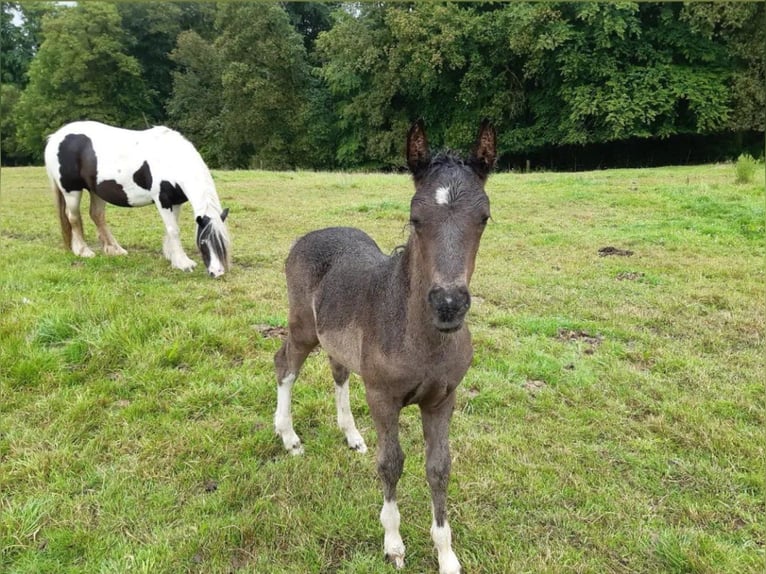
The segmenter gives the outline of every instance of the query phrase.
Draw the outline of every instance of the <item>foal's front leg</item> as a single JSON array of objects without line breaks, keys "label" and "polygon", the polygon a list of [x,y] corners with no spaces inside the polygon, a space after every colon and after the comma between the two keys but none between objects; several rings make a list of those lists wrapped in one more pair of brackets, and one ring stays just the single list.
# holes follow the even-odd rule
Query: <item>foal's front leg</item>
[{"label": "foal's front leg", "polygon": [[180,239],[180,234],[178,222],[180,211],[180,205],[174,205],[171,209],[163,208],[158,199],[155,203],[157,207],[166,229],[166,233],[163,243],[163,254],[171,263],[172,267],[184,271],[192,271],[197,264],[188,257],[183,249]]},{"label": "foal's front leg", "polygon": [[405,547],[400,534],[400,515],[396,498],[396,489],[403,470],[404,456],[399,441],[398,435],[400,406],[390,403],[391,399],[387,397],[379,397],[368,390],[366,395],[371,415],[375,424],[378,438],[377,457],[378,472],[383,488],[384,500],[380,515],[380,520],[384,530],[384,553],[386,558],[394,564],[397,569],[404,566]]},{"label": "foal's front leg", "polygon": [[460,564],[451,546],[451,530],[447,520],[446,505],[447,488],[451,467],[448,432],[455,401],[455,391],[436,407],[421,406],[421,415],[426,446],[426,470],[427,478],[432,494],[432,504],[433,520],[431,528],[431,536],[438,554],[439,570],[440,574],[459,574],[461,570]]}]

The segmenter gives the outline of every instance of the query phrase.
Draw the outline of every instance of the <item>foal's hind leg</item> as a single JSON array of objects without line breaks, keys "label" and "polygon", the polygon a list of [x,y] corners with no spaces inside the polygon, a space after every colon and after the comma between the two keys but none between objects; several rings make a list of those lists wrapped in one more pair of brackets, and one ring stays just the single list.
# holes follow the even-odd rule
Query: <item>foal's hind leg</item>
[{"label": "foal's hind leg", "polygon": [[274,419],[275,431],[282,439],[285,449],[293,455],[303,454],[303,448],[300,440],[294,430],[292,421],[291,408],[292,387],[308,354],[315,348],[318,343],[313,322],[313,316],[306,320],[294,316],[291,308],[291,317],[289,321],[288,334],[282,346],[275,355],[274,360],[277,378],[277,406]]},{"label": "foal's hind leg", "polygon": [[68,191],[62,192],[66,206],[65,210],[66,216],[71,226],[71,246],[72,252],[76,255],[84,257],[92,257],[96,254],[90,249],[85,241],[84,236],[81,216],[80,215],[80,206],[82,191]]},{"label": "foal's hind leg", "polygon": [[91,218],[97,227],[98,233],[104,253],[108,255],[124,255],[128,252],[120,246],[114,238],[106,224],[105,215],[106,202],[100,197],[91,192],[90,201],[90,214]]},{"label": "foal's hind leg", "polygon": [[336,385],[335,388],[337,415],[337,423],[340,429],[344,432],[349,448],[358,452],[363,453],[367,452],[367,447],[363,438],[357,429],[353,415],[350,408],[349,387],[349,370],[339,363],[330,357],[330,363],[334,380]]}]

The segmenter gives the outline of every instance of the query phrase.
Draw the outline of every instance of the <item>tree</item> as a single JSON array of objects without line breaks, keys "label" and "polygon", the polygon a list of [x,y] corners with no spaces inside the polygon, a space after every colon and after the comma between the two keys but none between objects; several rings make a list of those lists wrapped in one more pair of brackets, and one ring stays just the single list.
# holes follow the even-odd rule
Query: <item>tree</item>
[{"label": "tree", "polygon": [[20,17],[21,13],[18,3],[3,3],[0,12],[0,83],[21,86],[25,83],[24,77],[33,53],[22,28],[14,23],[14,17]]},{"label": "tree", "polygon": [[221,130],[224,139],[231,152],[231,160],[235,166],[257,166],[283,168],[299,165],[307,150],[295,144],[301,131],[306,106],[309,81],[309,67],[302,39],[292,26],[284,9],[276,4],[250,4],[224,3],[219,6],[217,20],[219,35],[215,43],[223,62]]},{"label": "tree", "polygon": [[220,55],[213,45],[205,40],[195,30],[182,31],[177,40],[177,44],[170,56],[176,67],[172,74],[172,94],[166,106],[171,125],[180,131],[196,145],[204,159],[211,165],[226,165],[229,159],[222,139],[218,135],[221,120],[222,64]]},{"label": "tree", "polygon": [[141,75],[147,86],[150,103],[146,110],[147,120],[154,125],[164,123],[166,116],[165,105],[172,91],[172,80],[171,73],[173,64],[170,58],[170,53],[176,43],[177,36],[181,30],[180,25],[181,8],[177,4],[170,2],[160,3],[118,3],[116,6],[121,17],[121,27],[128,41],[127,52],[141,65]]},{"label": "tree", "polygon": [[15,84],[7,83],[9,84],[0,84],[0,147],[1,161],[2,165],[22,165],[28,163],[32,158],[20,149],[16,136],[16,127],[15,116],[13,111],[18,101],[21,91]]},{"label": "tree", "polygon": [[544,4],[515,4],[507,6],[503,15],[509,22],[508,41],[514,54],[523,59],[527,114],[503,140],[505,150],[518,150],[552,145],[597,143],[635,138],[662,137],[687,133],[711,133],[725,129],[730,115],[730,62],[724,48],[695,32],[679,20],[680,4],[623,3]]},{"label": "tree", "polygon": [[20,143],[26,151],[41,160],[45,136],[65,123],[80,119],[98,120],[124,127],[145,127],[144,112],[148,109],[149,99],[139,63],[125,52],[126,40],[117,10],[113,4],[84,2],[43,19],[43,42],[29,69],[30,80],[15,109],[18,122],[17,131]]},{"label": "tree", "polygon": [[341,165],[402,168],[402,137],[411,121],[422,116],[429,125],[429,135],[436,146],[447,141],[456,146],[469,145],[473,140],[478,120],[486,116],[498,122],[509,122],[521,113],[523,99],[518,78],[520,64],[509,57],[496,17],[497,7],[490,5],[417,3],[412,5],[384,4],[360,4],[354,12],[341,8],[335,12],[336,22],[331,30],[320,35],[316,46],[322,62],[321,74],[332,94],[338,113],[337,159]]},{"label": "tree", "polygon": [[318,2],[284,2],[283,6],[289,17],[292,24],[304,39],[304,45],[308,53],[311,54],[313,50],[315,42],[320,33],[329,30],[332,26],[332,7],[326,3]]},{"label": "tree", "polygon": [[687,21],[693,30],[708,39],[722,43],[726,48],[732,63],[731,87],[733,104],[729,125],[733,130],[753,130],[762,132],[766,130],[766,4],[762,2],[753,3],[712,2],[708,3],[687,3],[681,13],[682,20]]}]

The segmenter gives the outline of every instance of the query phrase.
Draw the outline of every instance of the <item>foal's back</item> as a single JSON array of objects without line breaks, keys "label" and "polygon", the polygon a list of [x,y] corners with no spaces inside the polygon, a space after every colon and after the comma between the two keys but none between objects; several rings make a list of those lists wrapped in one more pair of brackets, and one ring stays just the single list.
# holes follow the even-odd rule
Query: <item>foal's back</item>
[{"label": "foal's back", "polygon": [[387,300],[391,295],[389,274],[392,258],[382,253],[376,243],[365,233],[356,228],[334,227],[311,232],[297,240],[286,259],[286,271],[291,329],[300,331],[299,337],[307,344],[321,344],[330,356],[353,372],[362,373],[362,346],[380,330],[375,327],[380,321],[381,309],[389,306]]}]

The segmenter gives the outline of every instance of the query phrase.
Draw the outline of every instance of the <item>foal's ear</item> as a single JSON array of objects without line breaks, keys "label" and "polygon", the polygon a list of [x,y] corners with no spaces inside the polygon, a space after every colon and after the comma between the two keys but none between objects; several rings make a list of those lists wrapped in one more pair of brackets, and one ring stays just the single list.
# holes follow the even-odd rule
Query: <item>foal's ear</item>
[{"label": "foal's ear", "polygon": [[423,120],[419,118],[410,128],[407,137],[407,145],[406,154],[408,167],[413,175],[418,178],[422,171],[427,168],[431,160],[431,156],[426,134]]},{"label": "foal's ear", "polygon": [[226,218],[229,212],[229,208],[225,208],[221,213],[220,217],[222,222],[225,221]]},{"label": "foal's ear", "polygon": [[496,142],[497,138],[495,130],[489,119],[485,118],[482,122],[473,148],[468,162],[481,179],[486,179],[494,166],[496,159]]}]

